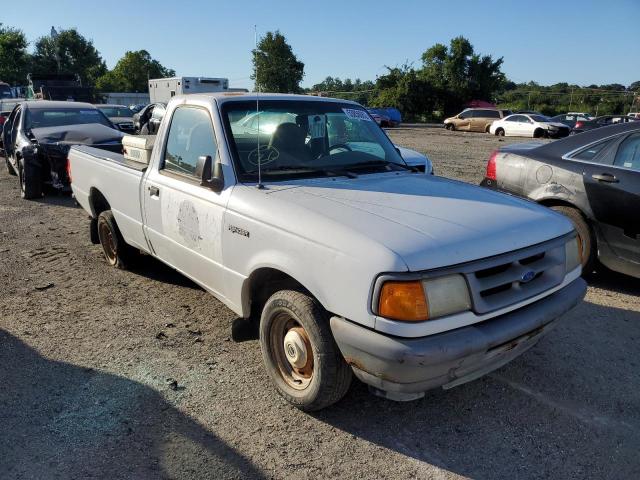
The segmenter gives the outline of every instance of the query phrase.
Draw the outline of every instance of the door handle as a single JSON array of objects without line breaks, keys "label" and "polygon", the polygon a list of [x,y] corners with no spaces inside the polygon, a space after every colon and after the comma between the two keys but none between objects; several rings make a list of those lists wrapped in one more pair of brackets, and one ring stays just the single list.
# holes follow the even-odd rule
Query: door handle
[{"label": "door handle", "polygon": [[148,188],[150,196],[160,197],[159,196],[159,192],[160,194],[159,188],[155,186],[149,186]]},{"label": "door handle", "polygon": [[602,174],[594,174],[593,173],[592,178],[600,182],[613,183],[618,183],[619,181],[615,176],[608,173],[604,173]]}]

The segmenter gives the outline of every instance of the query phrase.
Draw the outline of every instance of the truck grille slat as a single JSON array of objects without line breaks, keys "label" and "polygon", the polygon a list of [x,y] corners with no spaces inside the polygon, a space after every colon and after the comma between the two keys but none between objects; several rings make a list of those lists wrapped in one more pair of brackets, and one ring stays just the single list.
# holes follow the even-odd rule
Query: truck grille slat
[{"label": "truck grille slat", "polygon": [[465,277],[469,286],[474,310],[477,314],[485,314],[509,306],[545,292],[560,284],[565,276],[565,246],[566,238],[562,237],[542,244],[464,265],[460,271]]}]

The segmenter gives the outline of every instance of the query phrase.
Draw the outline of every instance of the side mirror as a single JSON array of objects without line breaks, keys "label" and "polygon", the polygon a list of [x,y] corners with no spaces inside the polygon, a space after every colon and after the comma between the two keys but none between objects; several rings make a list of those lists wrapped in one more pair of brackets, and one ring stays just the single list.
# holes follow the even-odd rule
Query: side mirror
[{"label": "side mirror", "polygon": [[217,161],[214,166],[211,155],[198,157],[195,174],[201,179],[201,185],[209,188],[217,193],[221,192],[224,187],[224,177],[221,164]]}]

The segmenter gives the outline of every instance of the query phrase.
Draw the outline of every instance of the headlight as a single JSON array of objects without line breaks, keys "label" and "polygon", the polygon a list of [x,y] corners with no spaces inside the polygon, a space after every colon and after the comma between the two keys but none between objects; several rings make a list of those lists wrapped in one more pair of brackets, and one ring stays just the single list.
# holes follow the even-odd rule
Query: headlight
[{"label": "headlight", "polygon": [[449,275],[430,279],[411,281],[388,281],[383,284],[380,292],[378,304],[378,314],[386,318],[405,321],[424,321],[471,309],[471,303],[468,289],[465,279],[460,275]]},{"label": "headlight", "polygon": [[582,264],[582,243],[580,237],[576,236],[570,240],[565,244],[565,265],[567,273],[572,271],[576,268]]}]

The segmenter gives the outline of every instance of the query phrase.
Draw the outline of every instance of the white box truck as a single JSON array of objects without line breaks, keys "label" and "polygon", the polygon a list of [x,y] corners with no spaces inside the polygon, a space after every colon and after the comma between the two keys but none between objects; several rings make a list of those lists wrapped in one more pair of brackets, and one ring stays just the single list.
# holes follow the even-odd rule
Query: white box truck
[{"label": "white box truck", "polygon": [[149,79],[149,94],[151,103],[158,103],[156,102],[168,103],[170,99],[176,95],[195,93],[207,93],[225,91],[229,89],[229,82],[227,78],[191,77],[169,77],[171,78]]}]

